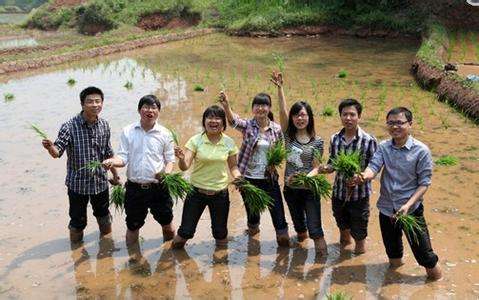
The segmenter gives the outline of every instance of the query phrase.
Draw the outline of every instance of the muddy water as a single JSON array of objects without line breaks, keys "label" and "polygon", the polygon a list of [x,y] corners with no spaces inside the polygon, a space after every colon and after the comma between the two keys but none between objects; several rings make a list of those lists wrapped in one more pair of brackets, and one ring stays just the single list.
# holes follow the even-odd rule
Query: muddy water
[{"label": "muddy water", "polygon": [[32,47],[38,45],[37,41],[33,38],[22,38],[20,39],[8,39],[0,40],[0,50],[3,49],[15,48],[20,47]]},{"label": "muddy water", "polygon": [[[180,298],[247,298],[321,298],[332,291],[345,291],[356,299],[397,299],[401,298],[472,299],[479,297],[479,209],[475,203],[479,195],[479,129],[446,105],[436,101],[435,95],[419,89],[407,72],[417,47],[416,41],[361,40],[340,38],[248,39],[213,35],[61,67],[0,78],[0,94],[13,93],[14,100],[0,103],[0,189],[0,298],[7,298]],[[183,251],[171,251],[168,243],[163,243],[160,227],[150,215],[141,231],[143,260],[135,264],[129,263],[124,240],[124,216],[115,213],[112,238],[99,240],[97,226],[90,210],[84,245],[72,250],[67,236],[68,204],[64,185],[65,159],[51,160],[40,144],[40,140],[27,126],[32,121],[54,138],[61,123],[80,111],[78,93],[88,85],[100,86],[105,92],[104,118],[108,119],[112,128],[112,144],[117,148],[121,127],[138,119],[136,108],[139,97],[150,92],[160,96],[164,107],[160,115],[161,122],[178,130],[182,142],[201,129],[200,118],[202,110],[214,101],[219,89],[225,88],[232,97],[234,110],[244,116],[250,116],[250,99],[257,92],[266,91],[276,95],[267,78],[273,66],[271,52],[278,52],[286,56],[286,95],[290,103],[296,99],[306,99],[312,103],[317,117],[317,132],[326,139],[340,127],[338,116],[324,117],[319,114],[326,106],[337,107],[338,99],[349,96],[360,98],[365,106],[361,125],[380,139],[385,139],[384,114],[390,107],[401,104],[411,107],[415,115],[414,135],[429,145],[435,158],[448,154],[459,158],[458,166],[436,166],[432,186],[426,196],[425,212],[434,247],[444,271],[444,280],[435,283],[427,282],[423,269],[416,264],[409,247],[405,247],[405,265],[396,270],[389,270],[380,235],[376,204],[377,193],[373,194],[367,253],[356,257],[350,249],[339,250],[338,235],[328,200],[322,202],[322,219],[329,252],[328,257],[316,257],[310,241],[289,249],[277,248],[270,218],[267,214],[262,215],[261,235],[253,239],[244,235],[246,220],[243,206],[237,192],[233,191],[229,223],[229,243],[227,249],[216,249],[212,240],[208,213],[202,216],[195,236]],[[182,205],[180,200],[174,210],[176,225],[180,222]],[[341,69],[349,74],[344,80],[335,77]],[[206,92],[193,92],[196,84],[206,87]],[[228,128],[228,133],[240,141],[239,134]],[[75,86],[66,85],[69,78],[77,80]],[[129,80],[133,89],[123,87]],[[288,214],[291,235],[294,230]]]}]

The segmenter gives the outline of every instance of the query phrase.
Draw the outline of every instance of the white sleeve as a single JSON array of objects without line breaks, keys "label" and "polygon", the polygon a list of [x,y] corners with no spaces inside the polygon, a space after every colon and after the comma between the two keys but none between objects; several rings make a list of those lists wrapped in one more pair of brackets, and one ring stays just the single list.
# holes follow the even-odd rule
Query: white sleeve
[{"label": "white sleeve", "polygon": [[169,133],[164,135],[164,144],[165,142],[163,155],[165,163],[166,164],[172,162],[174,163],[175,161],[174,144],[171,138],[171,136]]},{"label": "white sleeve", "polygon": [[120,139],[120,143],[118,151],[116,155],[122,160],[125,165],[129,164],[128,163],[129,151],[129,143],[127,133],[127,129],[124,129],[122,132]]}]

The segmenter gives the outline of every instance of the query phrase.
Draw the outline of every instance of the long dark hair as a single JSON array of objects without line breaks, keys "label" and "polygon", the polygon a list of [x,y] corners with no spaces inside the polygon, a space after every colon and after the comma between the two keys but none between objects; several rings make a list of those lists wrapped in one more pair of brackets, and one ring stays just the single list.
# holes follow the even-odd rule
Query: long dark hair
[{"label": "long dark hair", "polygon": [[287,133],[290,139],[290,140],[294,140],[297,132],[298,131],[293,121],[293,116],[297,115],[303,108],[305,109],[307,113],[309,118],[308,123],[306,129],[308,134],[312,139],[316,134],[315,135],[314,122],[314,118],[311,106],[305,101],[297,101],[297,102],[293,104],[290,110],[289,115],[288,125],[287,129]]},{"label": "long dark hair", "polygon": [[[255,104],[260,105],[266,105],[270,107],[271,109],[272,103],[271,98],[269,94],[265,93],[258,93],[254,98],[252,102],[252,108]],[[272,121],[274,121],[274,117],[272,112],[270,111],[268,114],[268,118]]]}]

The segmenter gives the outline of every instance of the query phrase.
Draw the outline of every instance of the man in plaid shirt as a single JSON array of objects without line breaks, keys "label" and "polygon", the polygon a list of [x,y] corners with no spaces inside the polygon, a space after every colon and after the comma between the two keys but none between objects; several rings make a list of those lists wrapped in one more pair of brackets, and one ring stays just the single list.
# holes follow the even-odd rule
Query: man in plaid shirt
[{"label": "man in plaid shirt", "polygon": [[[371,182],[352,187],[341,174],[336,174],[333,190],[332,199],[332,204],[333,214],[340,232],[340,244],[345,246],[351,243],[351,236],[355,242],[355,253],[359,254],[365,252],[365,239],[367,235],[367,228],[369,217],[369,200],[371,192]],[[342,151],[349,153],[355,151],[359,151],[361,158],[361,171],[366,168],[377,148],[377,142],[375,138],[360,128],[358,124],[361,118],[362,106],[356,99],[343,99],[338,108],[343,128],[331,137],[330,148],[330,154],[327,166],[323,168],[323,172],[328,173],[334,172],[331,164],[333,159]]]},{"label": "man in plaid shirt", "polygon": [[[71,241],[75,243],[83,240],[83,231],[87,224],[87,205],[90,200],[94,215],[97,219],[101,235],[105,235],[111,232],[111,218],[109,210],[109,196],[107,176],[107,171],[103,167],[92,168],[88,166],[93,162],[100,162],[113,156],[113,152],[110,142],[111,131],[107,121],[99,117],[103,104],[104,97],[102,91],[95,87],[88,87],[80,93],[82,111],[61,126],[58,137],[54,143],[46,138],[42,142],[43,146],[53,158],[60,158],[66,150],[67,154],[67,172],[65,184],[68,188],[70,221],[69,225]],[[116,169],[112,169],[113,178],[110,183],[119,184],[119,178]]]}]

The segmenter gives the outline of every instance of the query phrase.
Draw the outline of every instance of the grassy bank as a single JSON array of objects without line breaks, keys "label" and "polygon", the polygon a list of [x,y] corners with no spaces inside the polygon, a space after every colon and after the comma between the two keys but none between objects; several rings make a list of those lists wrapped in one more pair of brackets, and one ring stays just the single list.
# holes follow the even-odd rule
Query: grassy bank
[{"label": "grassy bank", "polygon": [[121,24],[137,25],[142,17],[154,14],[163,14],[169,17],[194,15],[200,17],[203,25],[223,28],[229,31],[274,31],[287,27],[302,25],[335,25],[346,28],[363,28],[392,30],[409,33],[416,33],[423,27],[424,12],[406,1],[382,1],[378,0],[358,1],[329,0],[325,1],[301,0],[172,0],[160,1],[148,0],[144,1],[120,0],[91,0],[84,4],[70,7],[54,7],[54,1],[48,2],[34,12],[28,22],[29,27],[44,29],[55,29],[61,27],[76,27],[81,31],[86,23],[103,25],[107,30],[117,27]]}]

